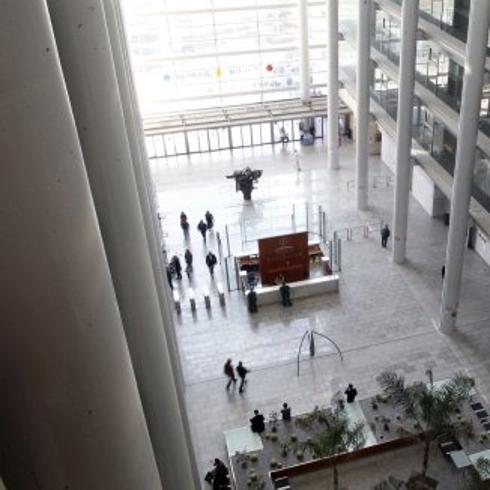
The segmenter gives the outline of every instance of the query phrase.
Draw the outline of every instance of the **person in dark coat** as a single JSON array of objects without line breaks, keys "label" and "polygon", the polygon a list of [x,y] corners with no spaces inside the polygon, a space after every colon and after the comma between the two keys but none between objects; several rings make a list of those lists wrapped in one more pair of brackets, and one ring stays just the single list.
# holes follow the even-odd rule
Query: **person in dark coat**
[{"label": "person in dark coat", "polygon": [[188,223],[186,214],[183,212],[181,212],[180,217],[180,224],[184,234],[184,237],[187,237],[189,232],[189,223]]},{"label": "person in dark coat", "polygon": [[166,269],[166,271],[168,283],[171,289],[173,290],[172,275],[172,273],[169,266],[167,266]]},{"label": "person in dark coat", "polygon": [[235,376],[235,370],[233,366],[232,361],[231,359],[228,359],[225,364],[224,367],[224,374],[229,378],[228,382],[226,386],[226,390],[230,390],[229,389],[232,383],[235,387],[237,380]]},{"label": "person in dark coat", "polygon": [[441,269],[441,272],[442,280],[444,280],[445,274],[445,265],[443,265]]},{"label": "person in dark coat", "polygon": [[290,288],[288,284],[287,284],[285,280],[284,279],[280,288],[280,291],[282,302],[283,307],[292,306],[292,304],[290,298]]},{"label": "person in dark coat", "polygon": [[251,427],[252,432],[258,433],[259,434],[265,431],[265,420],[263,415],[256,409],[254,411],[254,416],[250,419]]},{"label": "person in dark coat", "polygon": [[215,255],[210,251],[209,251],[206,257],[206,264],[209,269],[211,275],[215,274],[214,273],[214,268],[217,262],[217,259]]},{"label": "person in dark coat", "polygon": [[199,230],[203,237],[204,242],[206,242],[206,235],[207,227],[206,223],[202,220],[201,219],[197,226],[198,230]]},{"label": "person in dark coat", "polygon": [[212,229],[214,225],[214,217],[212,213],[208,210],[207,210],[205,214],[205,220],[207,225],[207,229]]},{"label": "person in dark coat", "polygon": [[225,464],[219,459],[215,457],[214,464],[214,468],[212,472],[213,477],[213,481],[212,486],[213,490],[220,490],[223,488],[227,488],[230,482],[229,477],[229,471]]},{"label": "person in dark coat", "polygon": [[256,293],[252,287],[247,295],[248,310],[250,313],[254,313],[258,312],[257,301],[257,297]]},{"label": "person in dark coat", "polygon": [[283,408],[281,409],[282,419],[284,421],[290,421],[291,419],[291,409],[285,401],[283,404]]},{"label": "person in dark coat", "polygon": [[184,256],[184,257],[186,264],[192,267],[193,260],[193,256],[190,250],[188,249],[186,249]]},{"label": "person in dark coat", "polygon": [[241,361],[240,360],[237,366],[236,371],[240,379],[239,393],[242,393],[244,390],[244,386],[246,382],[246,376],[250,371],[246,368],[243,365]]},{"label": "person in dark coat", "polygon": [[172,265],[175,272],[178,280],[182,279],[182,273],[181,275],[182,267],[180,261],[177,255],[174,255],[172,259]]},{"label": "person in dark coat", "polygon": [[381,229],[381,246],[384,248],[386,248],[388,239],[391,233],[389,228],[387,224]]},{"label": "person in dark coat", "polygon": [[347,403],[353,403],[358,393],[355,387],[351,384],[349,384],[347,388],[344,392],[347,398]]}]

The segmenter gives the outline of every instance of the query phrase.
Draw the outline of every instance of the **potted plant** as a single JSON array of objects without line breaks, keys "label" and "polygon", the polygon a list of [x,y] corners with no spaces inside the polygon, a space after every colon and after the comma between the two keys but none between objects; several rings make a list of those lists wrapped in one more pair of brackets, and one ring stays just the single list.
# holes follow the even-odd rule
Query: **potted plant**
[{"label": "potted plant", "polygon": [[[316,438],[305,444],[317,458],[321,458],[331,456],[360,448],[364,443],[364,424],[358,423],[351,425],[344,410],[342,410],[337,407],[332,410],[324,410],[318,421],[321,426],[320,430]],[[337,464],[332,465],[333,473],[333,486],[334,490],[339,490],[339,478]]]},{"label": "potted plant", "polygon": [[384,392],[392,401],[395,406],[399,407],[404,417],[415,422],[422,432],[424,440],[424,451],[421,475],[422,479],[426,477],[428,466],[431,443],[440,437],[454,434],[456,430],[452,423],[451,418],[455,414],[457,409],[461,410],[462,404],[469,399],[469,394],[474,384],[474,380],[466,375],[458,374],[441,386],[434,386],[431,372],[429,372],[429,383],[418,382],[407,386],[403,377],[388,371],[381,374],[377,379]]},{"label": "potted plant", "polygon": [[287,457],[290,450],[289,444],[287,443],[283,443],[281,446],[281,453],[282,457],[286,458]]}]

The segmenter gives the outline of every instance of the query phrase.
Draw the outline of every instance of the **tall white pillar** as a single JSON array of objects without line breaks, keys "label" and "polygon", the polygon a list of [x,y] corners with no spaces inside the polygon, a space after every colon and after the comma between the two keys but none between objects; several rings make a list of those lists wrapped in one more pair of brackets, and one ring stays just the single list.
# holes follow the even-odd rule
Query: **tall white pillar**
[{"label": "tall white pillar", "polygon": [[310,94],[309,58],[308,37],[308,8],[307,4],[308,0],[298,0],[299,4],[299,39],[300,71],[300,97],[303,102],[309,101],[311,97]]},{"label": "tall white pillar", "polygon": [[400,264],[404,262],[406,257],[406,246],[408,222],[411,164],[410,160],[412,141],[413,102],[416,55],[416,40],[419,0],[403,1],[402,9],[401,30],[401,53],[399,69],[396,150],[396,170],[395,197],[393,219],[393,259],[395,263]]},{"label": "tall white pillar", "polygon": [[63,2],[48,0],[61,60],[84,155],[116,292],[151,439],[162,482],[164,488],[183,488],[191,490],[195,487],[192,471],[192,458],[189,452],[169,350],[170,346],[166,339],[149,246],[128,136],[102,0],[73,0]]},{"label": "tall white pillar", "polygon": [[367,209],[368,199],[368,136],[369,114],[369,79],[370,45],[371,0],[358,0],[357,56],[356,93],[356,100],[357,106],[356,115],[356,193],[357,209],[362,210]]},{"label": "tall white pillar", "polygon": [[99,228],[86,172],[45,1],[4,0],[1,7],[0,24],[1,59],[0,88],[2,113],[9,115],[0,120],[0,234],[0,323],[0,389],[3,397],[0,409],[1,470],[6,486],[11,489],[112,489],[133,490],[137,488],[160,490],[161,486]]},{"label": "tall white pillar", "polygon": [[170,301],[170,290],[166,276],[166,272],[161,251],[163,239],[157,217],[156,194],[150,173],[146,151],[142,119],[138,104],[123,13],[120,0],[104,0],[104,5],[119,89],[133,164],[150,252],[156,286],[160,303],[160,307],[168,348],[168,355],[171,361],[175,380],[175,387],[179,402],[182,422],[186,437],[185,441],[190,459],[188,471],[193,474],[196,488],[199,488],[202,478],[199,474],[193,450],[189,422],[185,407],[184,386],[184,381],[176,336],[172,305]]},{"label": "tall white pillar", "polygon": [[339,88],[338,77],[338,54],[339,50],[338,43],[338,0],[327,0],[328,30],[328,43],[327,47],[328,53],[328,69],[327,92],[327,109],[328,163],[330,169],[339,169],[338,139],[338,92]]},{"label": "tall white pillar", "polygon": [[472,0],[470,8],[463,83],[462,100],[458,130],[458,142],[450,211],[450,222],[445,266],[446,266],[442,297],[440,325],[441,331],[448,333],[455,328],[457,320],[466,237],[468,216],[472,185],[476,146],[479,122],[480,104],[485,63],[488,34],[490,3],[486,0]]}]

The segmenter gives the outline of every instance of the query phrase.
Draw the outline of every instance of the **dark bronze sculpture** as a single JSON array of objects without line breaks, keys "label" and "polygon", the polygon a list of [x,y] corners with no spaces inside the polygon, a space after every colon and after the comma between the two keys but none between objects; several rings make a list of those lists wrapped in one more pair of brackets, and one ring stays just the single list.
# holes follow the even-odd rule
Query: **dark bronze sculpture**
[{"label": "dark bronze sculpture", "polygon": [[243,195],[244,200],[248,201],[251,200],[251,195],[254,188],[254,183],[258,181],[262,174],[262,170],[253,170],[248,166],[242,170],[236,171],[231,175],[225,177],[231,179],[235,179],[236,187],[236,192],[241,191]]}]

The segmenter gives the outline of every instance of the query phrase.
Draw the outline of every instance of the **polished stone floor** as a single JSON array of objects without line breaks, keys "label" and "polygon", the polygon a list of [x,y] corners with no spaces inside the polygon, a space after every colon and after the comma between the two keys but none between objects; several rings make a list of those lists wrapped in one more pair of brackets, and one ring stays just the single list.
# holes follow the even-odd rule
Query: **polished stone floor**
[{"label": "polished stone floor", "polygon": [[[232,152],[223,152],[151,162],[169,255],[182,254],[187,245],[194,253],[195,269],[191,282],[185,277],[175,283],[183,298],[182,313],[175,321],[184,370],[188,408],[199,466],[203,476],[213,457],[225,457],[223,430],[246,425],[254,407],[268,414],[286,400],[296,413],[311,410],[316,404],[327,405],[333,394],[351,382],[357,386],[361,399],[377,392],[376,377],[384,369],[395,369],[411,380],[424,378],[427,369],[432,369],[437,380],[462,370],[475,377],[480,391],[488,401],[490,394],[490,273],[483,260],[471,250],[466,251],[459,328],[455,334],[446,337],[436,330],[441,292],[441,268],[444,262],[447,228],[442,221],[430,218],[414,199],[410,204],[408,260],[402,267],[391,262],[391,241],[387,250],[381,248],[378,232],[364,238],[357,227],[366,223],[391,222],[394,189],[387,180],[390,170],[375,156],[370,161],[370,208],[364,212],[355,211],[355,194],[350,184],[354,177],[354,149],[349,145],[341,147],[341,170],[331,172],[326,168],[324,147],[320,144],[312,148],[301,148],[301,172],[297,171],[290,151],[274,150],[269,146]],[[249,316],[239,291],[227,293],[226,308],[219,307],[216,295],[216,281],[227,285],[224,259],[217,269],[213,280],[209,275],[203,261],[208,248],[217,252],[217,231],[221,237],[223,251],[226,256],[225,224],[229,227],[231,253],[254,249],[255,238],[292,231],[293,219],[298,230],[306,229],[306,205],[309,230],[318,231],[317,210],[319,205],[326,211],[328,233],[348,227],[354,228],[353,239],[342,243],[342,268],[339,293],[296,301],[292,308],[284,309],[279,305],[263,306],[255,316]],[[244,203],[233,182],[224,177],[246,165],[262,169],[264,173],[254,192],[252,203]],[[226,393],[222,367],[227,357],[243,362],[251,371],[245,394]],[[313,360],[303,351],[299,378],[296,364],[300,338],[309,327],[331,337],[344,352],[343,362],[328,343],[317,342],[317,355]],[[205,246],[195,226],[208,208],[215,215],[216,225]],[[184,209],[191,223],[191,239],[185,243],[179,224],[179,214]],[[195,288],[197,299],[197,310],[193,315],[186,300],[189,285]],[[211,310],[206,311],[200,292],[207,285],[213,293]]]}]

